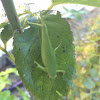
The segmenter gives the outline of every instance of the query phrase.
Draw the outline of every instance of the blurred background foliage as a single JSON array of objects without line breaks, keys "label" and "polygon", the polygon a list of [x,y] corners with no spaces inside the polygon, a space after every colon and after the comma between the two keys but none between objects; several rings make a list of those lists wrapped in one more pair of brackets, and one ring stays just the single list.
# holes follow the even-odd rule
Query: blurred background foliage
[{"label": "blurred background foliage", "polygon": [[[82,26],[76,28],[77,32],[77,35],[74,35],[74,36],[75,42],[74,40],[75,47],[76,63],[76,74],[74,78],[72,87],[68,96],[68,100],[70,99],[73,100],[100,100],[100,15],[98,14],[97,16],[93,17],[91,17],[87,20],[83,22],[84,23],[80,25]],[[87,25],[88,23],[88,31],[82,34],[86,35],[83,37],[81,37],[80,29],[85,25],[86,29],[87,27],[86,23]]]},{"label": "blurred background foliage", "polygon": [[[67,96],[67,100],[100,100],[99,97],[100,99],[100,14],[98,14],[95,16],[93,17],[91,16],[88,18],[83,17],[86,15],[86,16],[91,12],[89,12],[84,9],[79,10],[79,11],[72,9],[73,10],[68,10],[67,8],[63,6],[63,8],[66,12],[66,13],[62,13],[62,17],[66,18],[66,19],[69,23],[71,26],[71,30],[73,31],[74,39],[75,50],[76,60],[76,72],[75,77],[74,77],[72,86],[68,95]],[[9,79],[9,75],[12,73],[16,74],[18,77],[18,73],[16,69],[17,68],[9,68],[4,71],[1,71],[0,74],[0,91],[4,88],[9,88],[12,83],[11,84],[11,79]],[[19,94],[18,95],[14,97],[10,92],[10,90],[5,90],[7,91],[0,92],[0,98],[2,100],[19,100],[19,99],[15,97],[22,96],[23,100],[30,100],[26,93],[24,93],[21,89],[17,87],[17,89],[19,92]],[[23,13],[26,14],[31,12],[27,10]],[[26,22],[24,20],[24,22],[22,24]],[[65,14],[67,13],[67,15]],[[21,16],[20,14],[19,16]],[[22,18],[21,20],[23,20]]]}]

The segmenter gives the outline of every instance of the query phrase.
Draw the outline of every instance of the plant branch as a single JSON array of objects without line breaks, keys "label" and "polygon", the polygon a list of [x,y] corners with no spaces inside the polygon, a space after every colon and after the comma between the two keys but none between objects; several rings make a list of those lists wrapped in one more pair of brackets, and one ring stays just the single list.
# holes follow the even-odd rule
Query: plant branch
[{"label": "plant branch", "polygon": [[15,65],[15,61],[11,54],[6,51],[6,49],[0,46],[0,50],[1,50],[8,55],[8,56],[12,61]]},{"label": "plant branch", "polygon": [[19,21],[17,13],[14,5],[13,0],[1,0],[2,3],[6,13],[11,26],[13,31],[18,30],[20,34],[23,32],[21,26],[21,25]]},{"label": "plant branch", "polygon": [[53,8],[54,4],[52,3],[47,10],[51,10]]}]

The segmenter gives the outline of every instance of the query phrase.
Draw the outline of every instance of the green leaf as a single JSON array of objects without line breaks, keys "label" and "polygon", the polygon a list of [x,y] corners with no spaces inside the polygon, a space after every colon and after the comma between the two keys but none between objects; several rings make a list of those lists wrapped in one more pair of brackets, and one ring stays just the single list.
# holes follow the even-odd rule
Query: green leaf
[{"label": "green leaf", "polygon": [[3,100],[20,100],[18,99],[13,96],[11,96],[10,91],[6,90],[8,91],[0,92],[0,99]]},{"label": "green leaf", "polygon": [[100,63],[100,57],[98,56],[93,56],[90,60],[91,63],[95,65],[99,65]]},{"label": "green leaf", "polygon": [[87,79],[86,77],[83,81],[83,85],[88,89],[91,89],[95,87],[95,83],[93,81],[89,76]]},{"label": "green leaf", "polygon": [[78,18],[76,19],[80,20],[82,19],[81,15],[81,11],[77,11],[73,9],[69,10],[65,7],[63,5],[63,7],[66,12],[65,15],[66,13],[71,15],[68,16],[68,18],[73,18],[71,19]]},{"label": "green leaf", "polygon": [[[2,22],[1,27],[5,27],[4,28],[1,33],[1,37],[0,35],[2,41],[3,41],[4,44],[6,44],[9,39],[12,38],[13,34],[12,30],[10,26],[10,24],[4,23],[3,24]],[[28,14],[25,15],[24,14],[22,18],[20,18],[20,22],[23,28],[25,28],[29,25],[27,25],[27,21],[32,19],[32,15]],[[32,21],[31,20],[31,22],[32,22]]]},{"label": "green leaf", "polygon": [[76,87],[75,92],[75,96],[79,98],[80,100],[80,92],[78,87]]},{"label": "green leaf", "polygon": [[24,16],[20,18],[20,22],[22,27],[24,28],[28,26],[27,23],[28,19],[29,19],[33,16],[29,14],[24,14],[26,15],[22,15]]},{"label": "green leaf", "polygon": [[100,7],[100,1],[98,0],[52,0],[53,4],[54,5],[66,3],[79,4],[87,5],[90,6]]},{"label": "green leaf", "polygon": [[17,72],[16,68],[9,68],[4,71],[0,72],[0,92],[7,84],[11,85],[11,81],[8,77],[10,73],[16,73],[14,74],[18,75],[18,70]]},{"label": "green leaf", "polygon": [[95,68],[91,68],[93,69],[90,69],[90,74],[92,78],[96,78],[98,75],[98,74]]},{"label": "green leaf", "polygon": [[99,37],[100,35],[100,28],[99,30],[98,28],[93,31],[96,33]]},{"label": "green leaf", "polygon": [[4,26],[8,24],[8,23],[5,22],[0,24],[0,29],[4,27]]},{"label": "green leaf", "polygon": [[0,92],[7,84],[11,85],[11,81],[8,77],[8,75],[4,75],[6,76],[0,77]]},{"label": "green leaf", "polygon": [[11,28],[9,24],[8,24],[4,26],[4,28],[1,33],[1,40],[2,40],[5,45],[9,39],[13,36],[13,33]]},{"label": "green leaf", "polygon": [[[44,66],[41,59],[41,32],[40,27],[36,25],[32,25],[29,29],[25,30],[23,34],[21,35],[16,32],[15,36],[14,37],[14,53],[16,66],[18,70],[20,76],[23,82],[23,83],[30,92],[34,95],[36,100],[63,100],[61,96],[61,95],[66,96],[67,93],[72,82],[72,79],[74,75],[75,71],[75,66],[74,47],[72,43],[73,41],[72,31],[71,33],[69,25],[65,19],[61,18],[61,16],[59,12],[55,15],[45,15],[43,16],[44,20],[44,22],[47,26],[48,32],[50,39],[51,42],[54,49],[59,46],[59,47],[56,51],[57,63],[57,70],[65,70],[65,74],[61,73],[57,73],[57,78],[56,76],[55,80],[50,79],[47,72],[45,72],[41,69],[37,67],[34,63],[34,60],[43,66]],[[34,17],[33,20],[34,23],[38,23],[39,20]],[[60,46],[59,45],[60,43]]]},{"label": "green leaf", "polygon": [[16,68],[9,68],[4,71],[0,72],[0,76],[9,75],[10,73],[14,73],[14,74],[18,75],[18,70],[17,72]]},{"label": "green leaf", "polygon": [[18,87],[15,87],[18,89],[19,93],[23,98],[23,100],[30,100],[26,94]]}]

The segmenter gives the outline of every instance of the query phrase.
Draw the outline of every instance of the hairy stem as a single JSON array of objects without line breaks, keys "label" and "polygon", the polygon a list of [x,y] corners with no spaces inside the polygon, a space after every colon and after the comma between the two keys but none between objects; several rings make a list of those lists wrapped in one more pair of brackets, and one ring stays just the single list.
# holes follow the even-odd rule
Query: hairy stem
[{"label": "hairy stem", "polygon": [[21,35],[22,31],[21,25],[19,21],[17,13],[14,5],[13,0],[1,0],[2,3],[6,13],[9,21],[12,28],[13,32],[16,30],[18,30]]}]

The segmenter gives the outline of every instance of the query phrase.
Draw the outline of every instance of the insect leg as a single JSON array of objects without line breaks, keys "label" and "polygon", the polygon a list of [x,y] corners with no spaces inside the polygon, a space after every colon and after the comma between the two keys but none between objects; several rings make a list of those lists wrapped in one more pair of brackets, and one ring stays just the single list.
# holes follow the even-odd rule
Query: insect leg
[{"label": "insect leg", "polygon": [[46,68],[45,68],[35,61],[34,62],[37,66],[38,67],[41,69],[46,72]]}]

